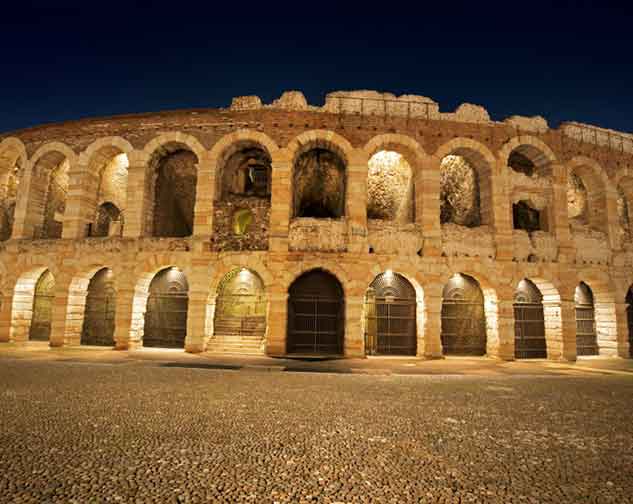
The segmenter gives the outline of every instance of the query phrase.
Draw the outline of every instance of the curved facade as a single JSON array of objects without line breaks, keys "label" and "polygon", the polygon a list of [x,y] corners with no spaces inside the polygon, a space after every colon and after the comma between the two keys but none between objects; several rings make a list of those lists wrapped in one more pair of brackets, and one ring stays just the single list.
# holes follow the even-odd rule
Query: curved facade
[{"label": "curved facade", "polygon": [[502,122],[492,121],[482,107],[466,104],[446,114],[429,98],[361,92],[330,93],[323,108],[310,106],[299,92],[289,92],[268,106],[255,97],[237,97],[229,109],[184,111],[85,120],[46,126],[0,135],[0,198],[3,212],[0,221],[0,341],[49,340],[51,345],[112,344],[121,350],[145,346],[183,347],[188,351],[363,356],[369,354],[439,356],[470,354],[508,359],[538,357],[573,360],[579,355],[631,356],[633,249],[630,218],[633,201],[633,136],[576,123],[566,123],[552,130],[542,118],[511,117]]}]

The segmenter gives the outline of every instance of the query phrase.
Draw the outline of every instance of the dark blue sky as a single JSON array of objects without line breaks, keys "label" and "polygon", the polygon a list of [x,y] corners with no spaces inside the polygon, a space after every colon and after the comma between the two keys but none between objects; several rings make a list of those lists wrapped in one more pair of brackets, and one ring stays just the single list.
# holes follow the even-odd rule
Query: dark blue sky
[{"label": "dark blue sky", "polygon": [[604,2],[559,2],[556,7],[536,2],[507,2],[498,5],[484,2],[437,2],[444,7],[430,8],[418,1],[416,8],[397,3],[357,4],[302,1],[277,8],[272,2],[258,2],[255,7],[236,2],[190,4],[173,0],[170,8],[158,2],[84,1],[80,3],[19,1],[4,5],[0,24],[0,131],[77,118],[181,108],[228,106],[233,95],[257,94],[269,102],[284,90],[301,89],[311,103],[320,104],[329,90],[364,89],[427,95],[440,103],[441,111],[451,111],[461,102],[481,103],[496,120],[513,114],[544,115],[552,126],[568,119],[633,132],[633,7],[609,6]]}]

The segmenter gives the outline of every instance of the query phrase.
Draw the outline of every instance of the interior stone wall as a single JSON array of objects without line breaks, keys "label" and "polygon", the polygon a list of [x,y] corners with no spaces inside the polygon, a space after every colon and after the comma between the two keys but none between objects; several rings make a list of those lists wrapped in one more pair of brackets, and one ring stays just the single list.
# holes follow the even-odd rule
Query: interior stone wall
[{"label": "interior stone wall", "polygon": [[442,160],[440,168],[440,222],[449,223],[470,227],[475,227],[481,225],[479,186],[477,173],[463,156],[449,155]]},{"label": "interior stone wall", "polygon": [[368,166],[367,191],[367,218],[401,222],[411,222],[415,221],[414,208],[414,199],[411,167],[400,153],[390,151],[379,151],[370,158]]}]

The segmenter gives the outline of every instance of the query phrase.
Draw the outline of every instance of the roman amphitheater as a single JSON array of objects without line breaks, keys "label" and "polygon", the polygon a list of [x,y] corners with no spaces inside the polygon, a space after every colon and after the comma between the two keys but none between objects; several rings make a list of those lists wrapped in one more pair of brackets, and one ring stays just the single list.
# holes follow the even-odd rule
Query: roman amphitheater
[{"label": "roman amphitheater", "polygon": [[485,355],[498,359],[542,358],[571,361],[590,355],[630,357],[633,328],[633,244],[629,211],[633,202],[633,135],[572,122],[551,129],[544,118],[514,116],[494,122],[482,106],[463,104],[453,112],[441,112],[438,103],[426,97],[361,91],[329,93],[323,106],[310,106],[300,92],[292,91],[267,105],[256,96],[234,97],[230,108],[177,111],[90,119],[40,126],[0,135],[0,341],[28,345],[32,341],[48,341],[51,346],[99,345],[124,350],[146,347],[183,348],[189,352],[314,356],[408,355],[434,359],[445,355]]}]

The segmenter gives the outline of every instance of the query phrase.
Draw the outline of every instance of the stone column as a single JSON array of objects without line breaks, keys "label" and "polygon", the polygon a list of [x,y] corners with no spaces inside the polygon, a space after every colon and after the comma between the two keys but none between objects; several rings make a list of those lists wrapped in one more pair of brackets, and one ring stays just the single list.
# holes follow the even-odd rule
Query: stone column
[{"label": "stone column", "polygon": [[288,249],[288,240],[289,224],[292,211],[292,168],[290,156],[286,149],[282,149],[273,154],[272,166],[271,207],[270,212],[269,235],[269,250],[272,252],[286,252]]},{"label": "stone column", "polygon": [[204,157],[200,159],[197,168],[197,176],[196,199],[194,211],[194,222],[193,235],[196,237],[210,237],[213,233],[213,218],[216,183],[215,177],[217,162],[217,158],[211,158],[207,152]]},{"label": "stone column", "polygon": [[570,231],[569,226],[567,196],[567,173],[564,165],[555,165],[552,165],[552,171],[554,175],[552,185],[552,207],[549,214],[550,220],[549,224],[550,228],[549,231],[555,235],[559,246],[559,262],[566,263],[574,263],[576,254],[575,247]]},{"label": "stone column", "polygon": [[[135,300],[135,291],[134,287],[130,285],[117,287],[116,298],[115,321],[115,328],[114,337],[116,350],[127,350],[137,348],[140,344],[140,337],[138,333],[138,324],[144,322],[144,309],[140,304],[148,299],[146,295],[141,295],[138,301],[138,309],[142,310],[142,314],[135,316],[134,310]],[[142,334],[142,324],[140,328]],[[131,330],[134,326],[134,332]]]},{"label": "stone column", "polygon": [[185,342],[185,351],[192,353],[196,353],[203,352],[206,347],[205,334],[208,296],[208,292],[204,291],[190,291],[188,297],[187,332]]},{"label": "stone column", "polygon": [[73,239],[82,238],[87,236],[86,227],[87,223],[94,221],[89,216],[90,211],[95,209],[96,201],[96,193],[99,181],[99,174],[93,174],[89,172],[88,166],[79,164],[69,170],[69,186],[63,225],[62,238]]},{"label": "stone column", "polygon": [[11,334],[11,325],[13,302],[13,289],[11,289],[9,294],[1,296],[0,315],[0,342],[9,342]]},{"label": "stone column", "polygon": [[420,182],[416,187],[416,218],[421,226],[424,239],[423,255],[427,257],[441,257],[442,249],[440,215],[440,169],[441,160],[433,156],[422,160],[420,174],[418,178]]},{"label": "stone column", "polygon": [[55,295],[52,303],[51,324],[51,329],[49,343],[50,347],[60,347],[66,344],[66,329],[69,300],[70,279],[57,277],[55,281]]},{"label": "stone column", "polygon": [[361,149],[356,149],[350,155],[347,168],[347,192],[346,211],[348,226],[348,253],[367,253],[368,248],[367,241],[367,187],[368,159],[366,153]]},{"label": "stone column", "polygon": [[631,330],[628,325],[628,316],[627,311],[628,307],[628,303],[615,303],[615,307],[617,328],[617,355],[622,358],[631,358],[631,354],[629,332]]},{"label": "stone column", "polygon": [[488,350],[489,356],[504,360],[515,360],[515,331],[514,308],[513,300],[514,292],[511,286],[507,288],[500,289],[496,292],[498,297],[497,304],[497,339],[495,347]]},{"label": "stone column", "polygon": [[123,232],[123,237],[136,238],[144,236],[145,228],[145,212],[152,195],[148,195],[146,191],[149,159],[145,154],[139,151],[133,151],[129,156],[127,195],[127,199],[125,211],[125,222]]},{"label": "stone column", "polygon": [[345,300],[345,324],[344,353],[345,357],[364,357],[364,338],[361,321],[364,302],[364,296],[348,296]]},{"label": "stone column", "polygon": [[493,226],[495,238],[496,252],[496,260],[512,260],[514,254],[513,239],[513,229],[510,180],[509,173],[510,168],[505,165],[505,161],[501,160],[497,160],[496,173],[491,178],[493,213]]},{"label": "stone column", "polygon": [[[442,358],[441,329],[441,310],[442,306],[441,287],[440,291],[430,294],[427,288],[427,293],[425,293],[425,314],[424,337],[421,343],[418,340],[418,355],[428,358]],[[432,290],[436,291],[439,289],[435,288]]]},{"label": "stone column", "polygon": [[267,321],[266,344],[266,354],[270,356],[282,356],[286,354],[287,324],[287,315],[288,293],[275,290],[270,292],[268,297],[269,303]]},{"label": "stone column", "polygon": [[619,218],[617,208],[617,204],[618,194],[616,189],[613,187],[605,190],[606,210],[606,216],[605,216],[607,227],[606,231],[607,231],[609,243],[612,250],[621,250],[620,233],[620,229]]},{"label": "stone column", "polygon": [[544,303],[544,308],[546,336],[554,336],[547,341],[548,359],[553,360],[576,361],[576,332],[575,301],[564,298],[559,305]]}]

